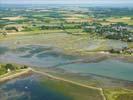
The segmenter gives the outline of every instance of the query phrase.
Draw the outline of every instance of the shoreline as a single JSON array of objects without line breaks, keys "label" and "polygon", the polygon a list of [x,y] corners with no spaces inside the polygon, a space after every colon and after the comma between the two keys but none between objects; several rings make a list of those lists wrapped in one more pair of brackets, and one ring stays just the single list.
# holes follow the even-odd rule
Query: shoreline
[{"label": "shoreline", "polygon": [[[61,46],[62,52],[63,50],[63,54],[64,52],[69,55],[74,54],[72,55],[79,56],[88,56],[94,54],[95,55],[99,54],[98,55],[113,56],[111,57],[118,56],[122,57],[120,56],[125,57],[133,57],[133,54],[129,54],[119,53],[121,54],[115,53],[110,53],[109,50],[95,50],[97,51],[93,50],[95,51],[91,50],[93,51],[87,50],[81,50],[83,49],[79,50],[74,49],[62,48]],[[7,37],[10,38],[10,36],[13,37],[20,35],[21,36],[22,35],[26,35],[24,36],[29,35],[33,35],[34,32],[36,35],[41,34],[34,31],[32,32],[33,31],[30,32],[17,32],[9,33],[7,34],[9,35],[5,36],[5,40]],[[60,48],[60,47],[56,47],[56,48]],[[40,32],[42,32],[41,30]]]},{"label": "shoreline", "polygon": [[86,88],[92,89],[100,91],[101,97],[102,95],[103,100],[107,100],[104,93],[103,88],[97,87],[95,87],[87,85],[77,82],[75,82],[71,80],[63,78],[56,76],[50,74],[46,72],[42,72],[37,70],[31,69],[34,73],[37,73],[45,76],[49,78],[57,80],[62,81],[76,85]]},{"label": "shoreline", "polygon": [[30,69],[32,68],[26,68],[28,69],[23,69],[19,70],[20,72],[15,71],[13,74],[13,72],[7,73],[3,75],[0,76],[0,83],[5,82],[3,81],[11,80],[12,79],[20,76],[28,73],[33,70]]},{"label": "shoreline", "polygon": [[73,84],[86,88],[97,90],[99,91],[103,99],[104,100],[106,100],[106,98],[104,94],[103,88],[95,87],[91,86],[76,82],[63,78],[56,76],[54,76],[48,73],[44,72],[38,71],[29,67],[30,68],[19,70],[19,72],[16,71],[16,73],[15,71],[13,75],[13,72],[7,73],[3,75],[0,76],[0,83],[13,79],[25,74],[26,74],[30,72],[37,73],[45,76],[52,79],[57,80],[63,81],[69,83]]}]

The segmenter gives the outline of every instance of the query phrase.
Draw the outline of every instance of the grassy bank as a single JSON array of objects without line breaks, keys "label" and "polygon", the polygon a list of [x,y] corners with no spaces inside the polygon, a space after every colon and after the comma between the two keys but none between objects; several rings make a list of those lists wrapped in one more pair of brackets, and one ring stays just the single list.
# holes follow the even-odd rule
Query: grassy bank
[{"label": "grassy bank", "polygon": [[0,82],[7,81],[5,80],[10,80],[11,79],[19,76],[29,72],[30,70],[31,69],[26,66],[22,66],[14,64],[3,64],[1,65],[0,66]]},{"label": "grassy bank", "polygon": [[107,88],[109,89],[104,89],[105,97],[106,95],[107,100],[133,100],[133,91],[131,90],[129,90],[121,88]]}]

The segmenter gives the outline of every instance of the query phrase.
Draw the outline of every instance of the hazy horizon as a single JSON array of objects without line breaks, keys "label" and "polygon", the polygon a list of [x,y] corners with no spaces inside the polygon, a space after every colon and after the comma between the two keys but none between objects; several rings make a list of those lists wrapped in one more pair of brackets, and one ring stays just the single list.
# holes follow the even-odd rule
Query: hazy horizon
[{"label": "hazy horizon", "polygon": [[92,5],[99,4],[105,4],[109,5],[114,4],[123,4],[121,5],[127,4],[125,5],[129,4],[129,5],[133,4],[133,0],[109,0],[111,1],[105,0],[66,0],[68,1],[64,0],[25,0],[21,1],[15,0],[0,0],[0,4],[94,4]]}]

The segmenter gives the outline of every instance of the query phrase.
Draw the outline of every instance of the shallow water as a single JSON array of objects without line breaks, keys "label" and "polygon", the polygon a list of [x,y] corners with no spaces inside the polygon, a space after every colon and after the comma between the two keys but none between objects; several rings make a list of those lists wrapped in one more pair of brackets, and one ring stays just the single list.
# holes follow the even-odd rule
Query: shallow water
[{"label": "shallow water", "polygon": [[70,72],[77,73],[88,74],[90,74],[88,73],[102,76],[109,77],[119,79],[131,81],[133,81],[133,64],[131,63],[127,63],[116,60],[106,60],[96,63],[79,63],[69,64],[61,66],[58,67],[61,68],[62,68]]},{"label": "shallow water", "polygon": [[70,55],[66,55],[64,54],[59,50],[55,48],[49,47],[51,46],[37,45],[24,45],[14,48],[2,47],[0,48],[6,49],[3,54],[0,54],[0,62],[10,63],[14,63],[25,64],[34,66],[45,67],[55,67],[65,69],[65,70],[77,73],[87,74],[89,73],[98,75],[108,77],[125,80],[132,81],[133,81],[133,63],[122,62],[122,61],[108,59],[100,61],[101,62],[91,63],[89,62],[87,63],[80,60],[84,60],[80,58]]},{"label": "shallow water", "polygon": [[26,64],[35,66],[44,67],[50,67],[60,64],[58,63],[63,63],[71,61],[77,59],[73,56],[70,56],[63,54],[58,50],[54,48],[52,48],[48,46],[32,45],[28,45],[20,47],[14,49],[10,49],[7,47],[2,47],[8,49],[8,51],[3,54],[0,55],[0,62],[11,63],[15,63]]},{"label": "shallow water", "polygon": [[71,100],[70,97],[66,96],[61,93],[59,93],[56,91],[54,91],[44,85],[42,85],[40,81],[40,77],[35,75],[31,75],[33,76],[29,76],[25,78],[14,79],[10,81],[9,81],[6,83],[0,85],[0,100]]}]

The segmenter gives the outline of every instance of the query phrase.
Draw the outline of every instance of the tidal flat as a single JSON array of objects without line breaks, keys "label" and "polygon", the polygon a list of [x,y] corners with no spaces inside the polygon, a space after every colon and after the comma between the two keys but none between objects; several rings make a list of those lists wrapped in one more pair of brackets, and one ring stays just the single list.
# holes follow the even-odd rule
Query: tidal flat
[{"label": "tidal flat", "polygon": [[25,6],[25,7],[20,8],[16,6],[16,8],[8,5],[9,9],[7,6],[3,7],[0,6],[0,64],[9,64],[24,65],[30,68],[31,72],[29,75],[21,76],[17,78],[14,78],[0,84],[0,99],[5,100],[72,100],[133,100],[133,54],[132,50],[133,46],[133,18],[132,20],[133,13],[133,9],[122,8],[116,9],[118,8],[91,8],[84,6],[80,7],[67,7],[63,5],[63,10],[62,5],[58,5],[55,10],[55,6],[36,9],[34,6],[30,8]]},{"label": "tidal flat", "polygon": [[[110,98],[113,98],[114,95],[111,93],[114,92],[110,89],[116,88],[121,89],[121,91],[125,91],[124,93],[130,93],[128,92],[132,90],[132,63],[128,62],[124,62],[120,59],[114,60],[110,57],[104,58],[103,56],[98,58],[97,60],[94,56],[94,59],[89,60],[89,58],[72,55],[65,54],[60,50],[52,47],[48,45],[24,45],[14,48],[6,47],[1,47],[2,49],[0,50],[6,49],[5,53],[1,54],[0,58],[2,63],[6,62],[11,63],[23,64],[24,63],[27,65],[31,66],[31,68],[35,68],[36,70],[40,70],[48,73],[54,76],[55,76],[70,80],[87,85],[88,86],[96,87],[100,88],[102,87],[104,91],[104,95],[111,100]],[[45,77],[39,80],[42,86],[46,87],[52,91],[54,91],[48,95],[53,95],[53,92],[57,91],[59,92],[59,95],[63,95],[63,97],[57,96],[57,94],[56,93],[56,98],[54,96],[52,97],[56,99],[58,100],[77,100],[83,98],[83,100],[85,100],[88,98],[92,100],[97,98],[99,98],[96,100],[102,100],[102,98],[98,91],[86,89],[84,87],[69,83],[60,81],[59,80],[48,78],[43,76],[41,77]],[[35,95],[38,97],[32,97],[26,96],[23,94],[21,98],[26,98],[26,100],[37,100],[37,98],[45,98],[45,94],[44,97],[41,95]],[[43,91],[42,94],[46,93],[45,92],[42,87],[38,90],[37,91]],[[18,79],[18,83],[25,83],[25,79],[24,77],[24,81],[22,81]],[[31,77],[30,75],[28,81],[33,78],[33,82],[34,80],[34,75]],[[11,90],[18,87],[15,86],[17,85],[14,85],[14,86]],[[121,94],[121,93],[122,92],[118,91],[118,95]],[[115,70],[120,68],[123,70]],[[26,88],[28,87],[24,84],[25,87],[22,88]],[[14,98],[18,98],[17,94]],[[96,98],[92,95],[97,95]],[[126,91],[124,89],[125,88],[129,91]],[[111,95],[113,95],[111,97],[107,97]],[[90,94],[88,96],[88,93],[92,93]],[[3,87],[1,90],[3,91]],[[32,92],[32,90],[28,92]],[[75,92],[80,91],[77,93]],[[51,98],[48,99],[51,100]],[[108,75],[107,73],[108,70]],[[35,80],[36,82],[36,77]],[[39,86],[34,86],[37,87]],[[68,91],[73,91],[71,92]]]}]

